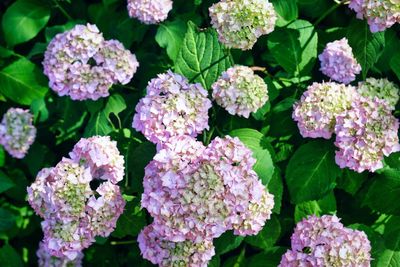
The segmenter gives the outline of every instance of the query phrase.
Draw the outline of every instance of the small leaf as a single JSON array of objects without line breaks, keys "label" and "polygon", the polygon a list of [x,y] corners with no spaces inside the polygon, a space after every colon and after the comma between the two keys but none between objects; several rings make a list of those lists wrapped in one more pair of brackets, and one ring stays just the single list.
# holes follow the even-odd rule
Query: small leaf
[{"label": "small leaf", "polygon": [[253,168],[258,175],[262,181],[264,185],[267,185],[271,179],[274,172],[274,165],[268,148],[272,149],[267,141],[261,133],[253,129],[238,129],[238,130],[231,131],[229,135],[233,137],[238,137],[248,148],[252,150],[253,156],[257,161]]},{"label": "small leaf", "polygon": [[320,199],[334,188],[336,179],[340,174],[340,170],[335,163],[334,156],[334,150],[330,141],[314,141],[303,145],[294,153],[287,166],[286,173],[286,180],[292,202],[296,204],[306,201]]},{"label": "small leaf", "polygon": [[14,45],[28,41],[36,36],[47,23],[50,17],[50,8],[46,5],[37,0],[18,0],[11,5],[6,11],[3,16],[2,23],[4,34],[5,39],[10,46],[14,46]]},{"label": "small leaf", "polygon": [[232,65],[229,52],[219,43],[216,32],[212,28],[202,31],[197,30],[197,26],[192,22],[189,22],[187,31],[175,63],[175,71],[181,74],[192,81],[201,83],[205,89],[210,89],[212,84],[216,81],[222,72]]},{"label": "small leaf", "polygon": [[336,202],[335,195],[332,193],[317,201],[309,201],[298,204],[295,208],[294,217],[296,223],[300,221],[310,215],[313,215],[320,216],[324,214],[334,213],[336,210]]},{"label": "small leaf", "polygon": [[48,90],[46,80],[41,71],[37,66],[27,59],[21,58],[6,67],[0,71],[0,93],[13,101],[22,105],[30,105],[33,100],[43,98]]}]

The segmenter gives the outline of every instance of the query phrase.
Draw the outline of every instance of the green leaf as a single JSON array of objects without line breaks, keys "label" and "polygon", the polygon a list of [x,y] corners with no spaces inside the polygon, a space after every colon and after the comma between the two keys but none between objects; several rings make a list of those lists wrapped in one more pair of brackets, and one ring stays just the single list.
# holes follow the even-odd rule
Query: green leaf
[{"label": "green leaf", "polygon": [[15,186],[14,182],[7,176],[4,172],[0,171],[0,193],[2,193],[6,191]]},{"label": "green leaf", "polygon": [[24,265],[22,260],[20,256],[16,250],[12,247],[10,245],[6,244],[0,250],[0,266],[5,267],[23,267]]},{"label": "green leaf", "polygon": [[384,251],[380,254],[376,260],[376,266],[383,267],[395,267],[399,266],[400,262],[400,217],[392,217],[385,225],[384,235],[385,247]]},{"label": "green leaf", "polygon": [[193,22],[189,22],[187,31],[175,63],[175,71],[181,74],[192,81],[201,83],[205,89],[210,89],[211,85],[216,81],[222,72],[232,65],[229,52],[219,43],[216,32],[210,28],[203,31],[199,31]]},{"label": "green leaf", "polygon": [[155,38],[160,47],[165,48],[169,57],[173,61],[175,61],[177,57],[184,38],[185,34],[187,30],[187,24],[183,21],[179,19],[171,22],[167,21],[159,25]]},{"label": "green leaf", "polygon": [[0,93],[6,97],[19,104],[24,105],[30,105],[33,100],[43,98],[48,90],[46,80],[41,71],[37,66],[27,59],[21,58],[6,67],[0,71]]},{"label": "green leaf", "polygon": [[341,189],[354,196],[358,191],[361,187],[368,177],[368,175],[366,172],[362,173],[358,173],[348,169],[345,169],[342,175],[338,177],[337,183],[337,187]]},{"label": "green leaf", "polygon": [[278,63],[283,67],[285,71],[294,76],[306,75],[311,71],[315,63],[317,56],[317,52],[318,36],[314,29],[313,25],[307,21],[303,20],[297,20],[283,28],[278,28],[268,36],[268,47],[271,53]]},{"label": "green leaf", "polygon": [[0,146],[0,167],[3,167],[5,163],[5,153],[4,149]]},{"label": "green leaf", "polygon": [[281,171],[277,168],[275,168],[275,171],[270,182],[269,182],[267,187],[270,193],[274,195],[274,207],[272,211],[277,214],[279,214],[281,209],[282,204],[283,192],[283,183],[281,175]]},{"label": "green leaf", "polygon": [[43,122],[47,120],[49,116],[49,112],[46,106],[46,103],[44,99],[42,98],[40,99],[36,99],[32,101],[30,109],[32,112],[34,116],[34,119],[35,123],[38,122]]},{"label": "green leaf", "polygon": [[122,238],[126,236],[136,236],[140,233],[141,229],[147,225],[145,212],[141,209],[140,204],[140,200],[136,198],[134,201],[128,202],[126,206],[123,214],[118,219],[116,228],[112,234],[113,237]]},{"label": "green leaf", "polygon": [[255,255],[247,259],[247,266],[256,267],[274,267],[278,266],[281,260],[282,255],[286,252],[287,248],[281,247],[275,247],[273,248],[268,250],[261,253]]},{"label": "green leaf", "polygon": [[276,11],[278,15],[278,19],[277,24],[278,26],[282,26],[293,20],[297,19],[298,15],[298,9],[297,5],[296,0],[284,0],[286,1],[278,0],[271,0],[272,4],[274,5],[275,11]]},{"label": "green leaf", "polygon": [[47,42],[50,42],[58,33],[62,33],[73,28],[77,23],[77,22],[72,21],[68,21],[66,24],[62,25],[57,25],[45,28],[45,37]]},{"label": "green leaf", "polygon": [[112,113],[117,119],[119,123],[120,121],[118,114],[126,109],[126,104],[124,99],[120,95],[116,94],[108,98],[108,102],[102,110],[91,112],[91,117],[85,130],[84,136],[88,137],[96,135],[107,135],[116,129],[111,119],[110,116]]},{"label": "green leaf", "polygon": [[28,41],[36,36],[47,23],[50,17],[50,10],[48,6],[36,0],[18,0],[10,6],[3,15],[2,22],[5,40],[11,46]]},{"label": "green leaf", "polygon": [[10,211],[6,209],[2,208],[0,208],[0,232],[4,232],[12,228],[15,224],[16,216]]},{"label": "green leaf", "polygon": [[294,217],[296,223],[300,221],[310,215],[315,215],[320,216],[324,214],[334,213],[336,210],[336,201],[335,197],[333,193],[332,193],[317,201],[309,201],[298,204],[295,208]]},{"label": "green leaf", "polygon": [[335,180],[340,174],[340,170],[335,163],[334,156],[334,150],[330,141],[312,141],[301,146],[294,154],[287,165],[286,174],[286,180],[292,202],[296,204],[306,201],[320,199],[335,187]]},{"label": "green leaf", "polygon": [[364,200],[364,204],[368,205],[369,207],[382,213],[400,215],[400,203],[398,200],[400,193],[400,170],[388,169],[381,173],[376,175],[373,181],[368,189]]},{"label": "green leaf", "polygon": [[233,231],[228,231],[223,234],[218,238],[213,241],[214,242],[215,250],[217,255],[221,255],[233,250],[240,246],[240,245],[244,239],[244,237],[243,236],[239,236],[233,235]]},{"label": "green leaf", "polygon": [[399,80],[400,80],[400,53],[398,52],[391,58],[390,62],[390,66],[393,71],[396,75]]},{"label": "green leaf", "polygon": [[245,242],[246,242],[253,246],[264,250],[272,248],[275,243],[279,239],[281,231],[281,227],[279,221],[276,216],[272,216],[270,220],[268,220],[263,228],[257,235],[253,236],[248,236],[245,238]]},{"label": "green leaf", "polygon": [[354,55],[360,65],[361,65],[363,78],[364,80],[367,76],[368,72],[374,65],[378,60],[383,51],[385,44],[385,37],[384,32],[372,33],[371,32],[365,20],[358,20],[354,19],[348,28],[347,36],[349,43],[353,50]]},{"label": "green leaf", "polygon": [[263,134],[253,129],[243,129],[234,130],[228,134],[233,137],[238,137],[248,148],[252,150],[253,156],[256,160],[256,163],[253,168],[258,175],[262,181],[264,185],[267,185],[271,179],[274,173],[274,165],[268,148],[271,149],[268,141],[264,138]]}]

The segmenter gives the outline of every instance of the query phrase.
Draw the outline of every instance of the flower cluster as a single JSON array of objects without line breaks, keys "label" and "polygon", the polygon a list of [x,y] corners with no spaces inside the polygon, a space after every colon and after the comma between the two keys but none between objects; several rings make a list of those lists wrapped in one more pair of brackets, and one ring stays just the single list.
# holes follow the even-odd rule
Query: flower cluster
[{"label": "flower cluster", "polygon": [[315,83],[308,88],[299,102],[294,105],[293,119],[297,122],[301,135],[305,137],[330,139],[333,133],[337,134],[335,144],[339,149],[336,153],[336,163],[342,168],[347,167],[358,172],[368,170],[372,172],[383,167],[382,161],[384,157],[400,150],[399,139],[397,135],[399,124],[398,120],[391,114],[398,99],[398,90],[396,86],[386,80],[367,79],[367,81],[360,83],[358,91],[353,87],[334,83]]},{"label": "flower cluster", "polygon": [[[71,153],[71,158],[64,158],[53,168],[45,168],[38,173],[36,180],[28,189],[28,201],[37,214],[43,218],[42,227],[44,232],[43,247],[46,253],[62,259],[74,260],[78,257],[83,249],[89,247],[94,240],[95,236],[108,236],[115,228],[117,220],[122,213],[125,205],[121,192],[116,182],[123,179],[123,161],[116,147],[116,143],[111,141],[108,137],[93,137],[88,139],[83,139],[76,145]],[[92,188],[98,183],[97,188]]]},{"label": "flower cluster", "polygon": [[172,8],[173,4],[172,0],[128,0],[128,5],[127,5],[129,16],[135,18],[146,24],[156,24],[161,22],[167,19],[168,15]]},{"label": "flower cluster", "polygon": [[149,225],[140,232],[138,239],[139,247],[144,258],[161,267],[179,266],[200,267],[207,267],[207,264],[215,253],[212,241],[207,240],[196,243],[191,241],[174,242],[166,240],[154,229],[152,225]]},{"label": "flower cluster", "polygon": [[394,110],[396,105],[399,100],[399,87],[395,84],[391,82],[386,79],[367,78],[366,81],[360,82],[358,86],[358,91],[362,96],[371,98],[372,99],[376,97],[387,101],[392,110]]},{"label": "flower cluster", "polygon": [[228,230],[233,230],[236,235],[252,235],[259,232],[270,217],[274,203],[272,195],[268,193],[252,168],[255,163],[251,151],[242,144],[238,138],[227,137],[214,139],[208,147],[204,147],[201,143],[188,136],[181,136],[170,140],[169,144],[164,144],[158,153],[145,169],[144,190],[142,197],[142,206],[147,209],[154,219],[153,228],[164,236],[166,240],[177,242],[188,241],[199,242],[205,240],[212,240]]},{"label": "flower cluster", "polygon": [[357,18],[362,19],[364,18],[367,19],[371,32],[383,31],[396,23],[400,23],[400,5],[399,1],[395,0],[350,0],[349,8],[353,9],[357,14]]},{"label": "flower cluster", "polygon": [[248,118],[251,112],[255,112],[265,104],[268,100],[268,89],[262,78],[254,73],[254,72],[251,68],[244,66],[234,66],[223,72],[220,78],[212,85],[213,93],[212,95],[217,104],[226,109],[230,114],[234,115],[236,114]]},{"label": "flower cluster", "polygon": [[313,83],[304,93],[299,101],[294,106],[293,119],[298,123],[298,127],[302,136],[305,137],[317,138],[321,137],[326,139],[330,139],[334,130],[336,121],[336,117],[344,111],[350,109],[352,103],[357,94],[357,92],[354,87],[332,82],[325,83]]},{"label": "flower cluster", "polygon": [[9,154],[14,157],[19,159],[24,158],[30,147],[34,141],[36,136],[36,129],[32,123],[33,117],[29,110],[25,110],[18,108],[10,108],[4,115],[2,120],[0,124],[0,143]]},{"label": "flower cluster", "polygon": [[321,63],[321,69],[322,73],[326,75],[335,81],[340,82],[347,84],[355,80],[355,76],[360,73],[361,69],[360,65],[354,57],[351,46],[350,48],[347,38],[343,38],[343,39],[328,43],[322,54],[319,55],[319,59]]},{"label": "flower cluster", "polygon": [[289,267],[308,266],[312,267],[327,266],[346,266],[369,267],[371,259],[370,251],[371,247],[369,240],[364,232],[347,228],[343,226],[339,219],[335,216],[325,215],[321,217],[311,216],[298,223],[291,238],[291,250],[288,250],[282,257],[279,267]]},{"label": "flower cluster", "polygon": [[88,24],[86,25],[77,25],[72,29],[63,33],[57,34],[49,44],[45,53],[43,62],[44,72],[49,77],[49,86],[60,96],[68,95],[74,100],[85,100],[87,99],[96,100],[102,97],[107,97],[111,86],[116,83],[126,84],[131,80],[139,65],[135,56],[125,49],[119,41],[113,40],[106,41],[95,25]]},{"label": "flower cluster", "polygon": [[208,129],[208,111],[211,107],[211,102],[207,97],[207,91],[199,84],[189,84],[188,80],[184,77],[169,71],[164,74],[159,74],[157,78],[152,79],[147,86],[147,95],[141,99],[136,108],[136,113],[133,120],[133,128],[143,133],[145,137],[154,143],[162,143],[168,141],[172,136],[188,135],[194,137],[205,129]]},{"label": "flower cluster", "polygon": [[211,19],[211,24],[218,31],[220,41],[230,48],[236,48],[244,50],[248,50],[252,48],[260,36],[265,35],[273,31],[277,20],[277,16],[273,6],[268,0],[221,0],[221,1],[213,5],[209,8],[209,12]]},{"label": "flower cluster", "polygon": [[360,100],[353,102],[350,110],[339,115],[336,120],[335,132],[336,136],[335,145],[340,149],[336,153],[336,162],[342,168],[347,167],[358,172],[368,170],[372,172],[383,167],[382,161],[384,157],[389,155],[394,152],[400,151],[399,139],[397,134],[399,127],[399,121],[391,114],[391,108],[386,101],[376,98],[372,99],[368,98],[360,97]]},{"label": "flower cluster", "polygon": [[79,252],[77,257],[73,260],[69,260],[68,258],[64,257],[60,258],[53,256],[49,254],[44,245],[42,241],[41,243],[40,241],[39,248],[36,253],[36,254],[38,258],[38,266],[41,267],[67,267],[71,266],[76,267],[81,267],[82,265],[82,260],[84,256],[83,253]]}]

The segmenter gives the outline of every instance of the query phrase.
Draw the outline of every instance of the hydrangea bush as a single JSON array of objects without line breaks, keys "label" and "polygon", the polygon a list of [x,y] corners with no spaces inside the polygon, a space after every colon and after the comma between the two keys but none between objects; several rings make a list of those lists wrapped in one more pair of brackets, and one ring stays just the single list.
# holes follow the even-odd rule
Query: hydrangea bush
[{"label": "hydrangea bush", "polygon": [[42,267],[107,266],[254,267],[370,267],[398,266],[400,261],[400,144],[399,140],[400,28],[400,2],[396,0],[100,0],[0,0],[1,27],[0,40],[0,267],[38,266]]}]

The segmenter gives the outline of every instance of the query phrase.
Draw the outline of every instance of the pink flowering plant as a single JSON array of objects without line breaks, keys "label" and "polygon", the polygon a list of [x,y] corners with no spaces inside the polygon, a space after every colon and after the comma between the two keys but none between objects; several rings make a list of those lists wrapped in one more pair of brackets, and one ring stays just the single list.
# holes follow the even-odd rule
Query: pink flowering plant
[{"label": "pink flowering plant", "polygon": [[400,61],[400,0],[2,0],[0,7],[0,267],[79,267],[83,266],[240,267],[375,267],[398,266],[400,261],[400,143],[399,139]]}]

